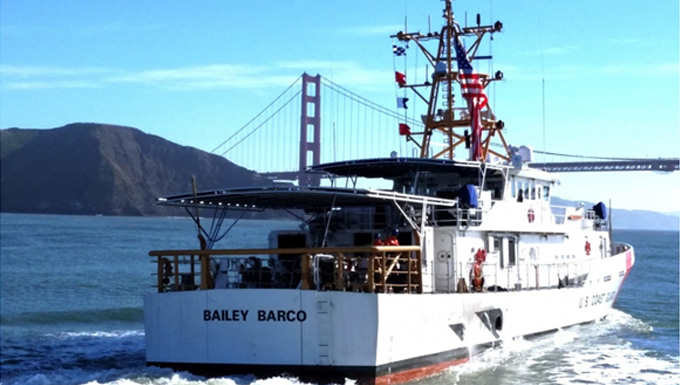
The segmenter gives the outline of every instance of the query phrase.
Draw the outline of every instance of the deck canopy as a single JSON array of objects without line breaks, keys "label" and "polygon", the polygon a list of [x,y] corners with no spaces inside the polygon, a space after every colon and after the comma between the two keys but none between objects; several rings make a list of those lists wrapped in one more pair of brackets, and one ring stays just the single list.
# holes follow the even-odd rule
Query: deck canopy
[{"label": "deck canopy", "polygon": [[[318,208],[372,206],[395,202],[405,202],[419,204],[427,204],[451,207],[455,205],[455,200],[420,194],[407,194],[391,191],[357,188],[282,186],[268,186],[242,188],[220,189],[162,197],[157,199],[158,204],[169,206],[196,207],[214,207],[237,208],[251,210],[278,209],[311,209]],[[428,175],[434,177],[447,179],[449,175],[457,175],[461,178],[472,179],[477,178],[486,171],[487,175],[502,175],[508,166],[442,159],[414,158],[379,158],[338,162],[314,166],[310,172],[327,174],[336,177],[365,178],[380,178],[401,182]]]},{"label": "deck canopy", "polygon": [[322,164],[311,168],[311,172],[330,174],[340,177],[384,178],[390,180],[395,180],[420,174],[447,174],[454,173],[463,177],[479,175],[480,168],[484,167],[488,170],[495,170],[500,171],[509,167],[501,165],[482,164],[478,162],[461,161],[445,159],[421,158],[377,158],[373,159],[354,160]]},{"label": "deck canopy", "polygon": [[232,208],[253,209],[302,209],[314,207],[349,206],[363,206],[376,204],[376,199],[368,196],[368,190],[358,189],[348,189],[321,187],[275,186],[266,187],[240,188],[197,192],[196,197],[191,193],[158,198],[158,203],[162,205],[192,207],[196,206],[205,207],[223,206]]},{"label": "deck canopy", "polygon": [[405,194],[379,190],[324,187],[272,186],[268,187],[243,188],[203,191],[195,195],[190,193],[159,198],[157,200],[158,204],[169,206],[192,207],[219,207],[252,210],[277,209],[305,209],[339,207],[349,207],[372,206],[394,202],[425,203],[447,206],[454,206],[456,201],[445,199]]}]

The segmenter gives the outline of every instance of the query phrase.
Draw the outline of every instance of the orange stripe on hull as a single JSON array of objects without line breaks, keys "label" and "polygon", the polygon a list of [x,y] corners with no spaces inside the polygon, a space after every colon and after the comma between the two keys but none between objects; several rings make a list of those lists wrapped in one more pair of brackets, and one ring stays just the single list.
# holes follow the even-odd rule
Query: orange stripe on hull
[{"label": "orange stripe on hull", "polygon": [[464,358],[448,361],[436,364],[407,370],[387,375],[381,376],[375,379],[375,385],[388,385],[404,383],[431,376],[442,372],[450,367],[466,363],[470,358]]}]

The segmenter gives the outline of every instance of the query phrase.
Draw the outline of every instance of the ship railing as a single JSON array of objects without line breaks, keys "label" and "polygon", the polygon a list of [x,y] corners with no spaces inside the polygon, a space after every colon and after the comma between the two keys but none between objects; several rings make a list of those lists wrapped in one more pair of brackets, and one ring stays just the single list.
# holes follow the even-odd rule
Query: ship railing
[{"label": "ship railing", "polygon": [[[501,268],[498,263],[491,262],[483,263],[482,268],[483,286],[485,291],[511,291],[574,287],[580,286],[584,284],[590,272],[590,260],[581,262],[562,262],[537,264],[533,263],[523,263],[518,266],[512,265]],[[466,263],[464,272],[469,272],[469,277],[460,276],[459,278],[465,278],[467,283],[471,283],[467,289],[473,293],[472,280],[473,263]]]},{"label": "ship railing", "polygon": [[298,288],[304,290],[358,291],[373,293],[422,293],[422,254],[419,246],[367,246],[356,247],[292,248],[260,249],[182,250],[162,250],[148,252],[157,264],[156,287],[159,293],[177,291],[220,289],[259,288]]},{"label": "ship railing", "polygon": [[590,209],[575,209],[574,207],[560,206],[551,206],[552,214],[554,218],[554,223],[560,225],[566,225],[577,224],[583,229],[592,229],[606,231],[609,227],[608,221],[598,216],[594,210]]},{"label": "ship railing", "polygon": [[[538,208],[528,210],[522,209],[521,214],[525,216],[529,223],[544,224],[548,223],[567,226],[574,225],[581,227],[583,229],[608,230],[609,225],[607,221],[599,217],[594,210],[576,210],[572,207],[560,206],[550,206],[550,209],[542,209]],[[432,219],[435,224],[439,226],[457,226],[461,229],[480,226],[483,220],[487,215],[489,211],[481,208],[465,208],[457,206],[451,207],[434,206],[434,214]]]},{"label": "ship railing", "polygon": [[457,226],[461,228],[476,227],[481,224],[485,215],[488,211],[477,208],[445,207],[435,206],[433,221],[439,226]]},{"label": "ship railing", "polygon": [[579,286],[585,283],[586,278],[590,272],[590,261],[582,262],[563,262],[555,263],[533,264],[525,265],[526,273],[526,280],[528,287],[535,289],[548,288],[564,288],[572,286]]}]

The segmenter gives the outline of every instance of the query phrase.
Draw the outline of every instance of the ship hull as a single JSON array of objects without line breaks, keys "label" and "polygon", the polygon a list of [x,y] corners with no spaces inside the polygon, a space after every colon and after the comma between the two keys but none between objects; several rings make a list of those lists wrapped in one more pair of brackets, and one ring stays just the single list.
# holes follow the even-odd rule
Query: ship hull
[{"label": "ship hull", "polygon": [[586,282],[581,287],[477,293],[390,294],[284,289],[241,289],[207,290],[149,294],[145,299],[145,321],[148,364],[213,376],[251,373],[261,377],[284,374],[321,382],[343,382],[347,378],[373,384],[406,382],[438,373],[451,366],[464,363],[473,355],[510,339],[540,335],[566,327],[590,322],[603,318],[611,307],[634,260],[633,249],[602,260]]}]

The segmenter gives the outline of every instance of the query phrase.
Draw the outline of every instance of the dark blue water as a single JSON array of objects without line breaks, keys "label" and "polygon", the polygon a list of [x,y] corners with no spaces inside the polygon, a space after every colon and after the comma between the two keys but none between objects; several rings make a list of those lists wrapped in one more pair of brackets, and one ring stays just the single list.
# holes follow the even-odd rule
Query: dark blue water
[{"label": "dark blue water", "polygon": [[[253,376],[233,377],[211,380],[165,369],[147,368],[144,361],[144,337],[142,317],[142,297],[152,290],[154,266],[146,253],[151,249],[197,248],[193,221],[183,218],[100,217],[0,214],[0,375],[2,384],[251,384],[297,384],[295,379],[257,379]],[[678,265],[680,257],[677,232],[618,231],[614,233],[615,239],[634,244],[638,260],[626,282],[613,311],[607,318],[594,324],[569,329],[534,340],[509,342],[501,349],[495,349],[473,358],[469,364],[452,369],[444,375],[417,382],[421,384],[515,384],[519,383],[680,384]],[[242,221],[225,240],[224,247],[266,247],[268,231],[275,228],[297,228],[294,222]]]}]

